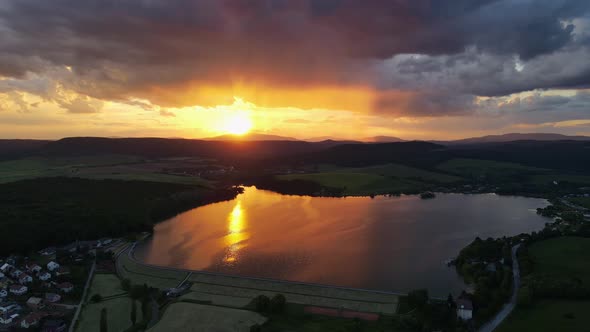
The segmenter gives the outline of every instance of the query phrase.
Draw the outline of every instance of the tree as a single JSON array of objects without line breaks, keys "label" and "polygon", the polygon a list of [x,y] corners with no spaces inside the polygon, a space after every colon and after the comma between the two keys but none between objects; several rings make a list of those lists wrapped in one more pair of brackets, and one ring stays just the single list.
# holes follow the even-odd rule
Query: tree
[{"label": "tree", "polygon": [[428,303],[429,296],[428,295],[428,291],[425,289],[421,289],[417,290],[414,290],[409,292],[407,296],[407,300],[410,307],[410,308],[414,308],[421,309]]},{"label": "tree", "polygon": [[128,292],[129,291],[131,287],[131,283],[129,279],[126,278],[121,280],[121,287],[123,290]]},{"label": "tree", "polygon": [[517,304],[522,307],[526,308],[531,306],[533,298],[533,296],[531,288],[527,286],[523,286],[518,290],[517,297]]},{"label": "tree", "polygon": [[106,308],[102,308],[101,312],[100,323],[100,332],[108,332],[108,327],[107,312]]},{"label": "tree", "polygon": [[280,294],[277,294],[271,299],[270,304],[270,308],[272,312],[277,313],[282,313],[284,310],[286,303],[286,299],[284,295]]},{"label": "tree", "polygon": [[130,312],[131,317],[130,317],[132,324],[132,326],[136,324],[137,318],[137,310],[136,301],[132,299],[131,304],[131,314]]},{"label": "tree", "polygon": [[258,295],[254,300],[254,304],[257,312],[267,312],[269,308],[270,303],[270,299],[267,296],[263,295]]},{"label": "tree", "polygon": [[261,332],[262,330],[260,325],[259,324],[255,324],[250,327],[250,332]]},{"label": "tree", "polygon": [[100,294],[94,294],[91,298],[91,302],[97,303],[102,301],[103,298],[102,297]]}]

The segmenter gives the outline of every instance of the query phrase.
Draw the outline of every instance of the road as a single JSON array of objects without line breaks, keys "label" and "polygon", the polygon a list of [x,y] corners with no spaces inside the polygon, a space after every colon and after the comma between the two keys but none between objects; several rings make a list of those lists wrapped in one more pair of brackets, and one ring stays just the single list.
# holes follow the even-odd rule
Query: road
[{"label": "road", "polygon": [[88,276],[82,296],[80,302],[77,307],[76,311],[68,329],[69,332],[73,332],[82,307],[85,298],[93,276],[96,266],[96,259],[93,263]]},{"label": "road", "polygon": [[504,320],[512,311],[516,305],[517,293],[519,288],[520,282],[520,276],[519,265],[518,260],[516,254],[520,244],[518,244],[512,247],[513,274],[513,292],[510,301],[504,305],[500,312],[492,319],[481,327],[477,332],[491,332],[495,330]]}]

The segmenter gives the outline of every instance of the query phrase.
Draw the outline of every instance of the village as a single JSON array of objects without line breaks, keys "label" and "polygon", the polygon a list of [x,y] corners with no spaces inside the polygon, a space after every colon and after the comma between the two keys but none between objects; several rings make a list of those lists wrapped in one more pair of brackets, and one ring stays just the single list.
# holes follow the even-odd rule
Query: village
[{"label": "village", "polygon": [[84,286],[88,278],[90,267],[98,252],[115,244],[119,241],[106,238],[100,240],[90,241],[76,241],[70,244],[59,248],[49,247],[29,256],[11,255],[7,257],[0,257],[0,331],[4,331],[35,328],[37,330],[48,332],[58,332],[67,330],[81,299]]}]

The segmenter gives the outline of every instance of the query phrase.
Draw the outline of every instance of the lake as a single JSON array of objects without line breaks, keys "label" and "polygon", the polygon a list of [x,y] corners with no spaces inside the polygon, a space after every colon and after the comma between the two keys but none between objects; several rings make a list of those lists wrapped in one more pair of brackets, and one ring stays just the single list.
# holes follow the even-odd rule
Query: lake
[{"label": "lake", "polygon": [[233,201],[217,203],[193,209],[156,225],[153,236],[136,250],[136,257],[147,263],[165,266],[251,276],[370,289],[405,292],[417,288],[428,288],[432,295],[444,297],[450,292],[457,293],[466,287],[453,268],[446,267],[445,261],[458,255],[459,251],[478,236],[482,238],[508,236],[542,229],[549,219],[536,215],[535,208],[548,206],[548,202],[542,199],[486,194],[438,194],[435,199],[423,200],[416,196],[386,197],[355,197],[337,198],[282,195],[249,187]]}]

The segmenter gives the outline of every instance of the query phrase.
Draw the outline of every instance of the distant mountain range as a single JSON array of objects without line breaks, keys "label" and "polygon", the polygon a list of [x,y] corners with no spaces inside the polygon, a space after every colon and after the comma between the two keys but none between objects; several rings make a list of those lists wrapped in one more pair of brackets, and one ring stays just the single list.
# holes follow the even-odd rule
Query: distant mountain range
[{"label": "distant mountain range", "polygon": [[496,135],[492,135],[448,141],[431,141],[431,142],[448,145],[449,144],[470,144],[493,143],[497,143],[517,141],[559,141],[563,140],[584,141],[590,141],[590,136],[572,136],[550,133],[507,133],[509,134]]},{"label": "distant mountain range", "polygon": [[276,135],[263,134],[257,133],[251,133],[249,134],[243,135],[227,134],[204,139],[202,140],[215,141],[301,141],[291,137],[287,137]]}]

